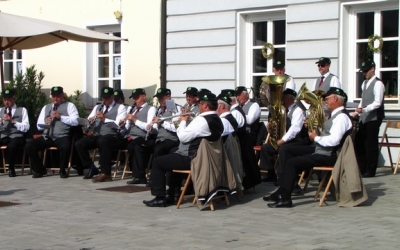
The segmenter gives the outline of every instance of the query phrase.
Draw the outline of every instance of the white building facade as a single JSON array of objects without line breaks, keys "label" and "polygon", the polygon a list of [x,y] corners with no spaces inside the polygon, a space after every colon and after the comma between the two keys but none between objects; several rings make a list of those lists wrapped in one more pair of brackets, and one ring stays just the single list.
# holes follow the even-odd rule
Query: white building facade
[{"label": "white building facade", "polygon": [[[398,116],[400,102],[398,85],[399,71],[399,0],[391,1],[362,0],[358,1],[286,0],[275,1],[257,0],[167,0],[167,40],[166,75],[167,87],[173,90],[176,98],[183,98],[182,92],[189,86],[208,89],[217,94],[223,89],[239,86],[247,86],[256,96],[263,76],[272,74],[272,60],[284,60],[286,64],[286,72],[296,80],[296,91],[306,81],[308,88],[313,89],[313,83],[319,73],[315,62],[321,57],[329,57],[332,62],[330,71],[339,77],[350,101],[360,101],[363,77],[358,71],[362,62],[367,59],[373,59],[377,66],[376,72],[386,85],[385,104],[387,116]],[[268,43],[274,47],[274,54],[268,60],[262,56],[262,47]],[[370,48],[380,51],[374,52],[368,48],[368,42],[372,43]],[[382,48],[378,47],[380,37],[383,42]],[[378,35],[372,42],[369,36]],[[266,54],[270,55],[269,49]]]}]

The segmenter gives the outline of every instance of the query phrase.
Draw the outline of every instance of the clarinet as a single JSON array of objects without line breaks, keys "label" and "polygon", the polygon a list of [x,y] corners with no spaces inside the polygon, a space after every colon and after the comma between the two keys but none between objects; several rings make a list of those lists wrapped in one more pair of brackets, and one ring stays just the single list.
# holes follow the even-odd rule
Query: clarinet
[{"label": "clarinet", "polygon": [[89,122],[89,126],[87,126],[86,131],[86,133],[90,131],[93,125],[95,125],[95,124],[97,117],[97,113],[101,111],[104,107],[104,103],[101,103],[101,104],[98,109],[97,108],[96,114],[93,120]]}]

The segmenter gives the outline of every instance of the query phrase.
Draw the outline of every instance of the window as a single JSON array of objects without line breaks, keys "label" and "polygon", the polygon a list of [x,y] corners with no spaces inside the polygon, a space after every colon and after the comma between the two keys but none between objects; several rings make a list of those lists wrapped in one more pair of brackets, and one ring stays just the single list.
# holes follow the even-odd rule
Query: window
[{"label": "window", "polygon": [[[385,86],[385,101],[389,103],[397,103],[399,94],[398,83],[399,67],[398,60],[399,54],[398,50],[399,44],[399,13],[398,9],[379,10],[356,11],[355,15],[356,37],[355,41],[356,63],[355,75],[356,83],[355,98],[361,98],[361,85],[364,80],[363,74],[357,73],[361,63],[369,58],[376,63],[376,75],[381,79]],[[368,43],[368,38],[374,35],[382,36],[383,42],[382,50],[376,53],[369,48]],[[375,41],[374,48],[379,47],[379,42]]]},{"label": "window", "polygon": [[9,50],[5,50],[3,55],[4,59],[4,81],[6,85],[18,74],[23,72],[22,57],[22,51],[20,50],[15,50],[13,51]]},{"label": "window", "polygon": [[[262,77],[273,74],[272,71],[273,60],[280,60],[285,61],[286,35],[286,23],[284,11],[275,11],[253,14],[242,14],[245,29],[244,34],[240,34],[241,36],[246,37],[245,44],[238,49],[246,51],[246,55],[242,55],[239,51],[240,56],[238,70],[240,75],[238,77],[239,85],[245,85],[252,90],[252,98],[259,100],[259,88],[262,82]],[[262,54],[262,48],[267,43],[274,45],[274,54],[272,58],[268,59],[264,58]],[[259,102],[260,106],[264,106],[261,102]],[[266,52],[270,53],[270,49]]]},{"label": "window", "polygon": [[[100,96],[100,92],[103,87],[112,87],[115,89],[121,89],[121,41],[116,41],[114,42],[103,42],[98,44],[98,49],[97,62],[98,68],[97,83],[97,91],[99,100],[101,100]],[[121,36],[121,32],[113,32],[112,35],[119,37]]]}]

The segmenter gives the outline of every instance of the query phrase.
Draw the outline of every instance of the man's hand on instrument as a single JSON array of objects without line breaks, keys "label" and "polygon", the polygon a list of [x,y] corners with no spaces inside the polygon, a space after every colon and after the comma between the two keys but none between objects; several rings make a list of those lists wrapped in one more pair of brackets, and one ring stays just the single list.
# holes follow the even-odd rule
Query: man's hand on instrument
[{"label": "man's hand on instrument", "polygon": [[316,130],[315,129],[313,130],[309,130],[308,135],[309,135],[309,139],[312,141],[314,141],[315,137],[318,135]]},{"label": "man's hand on instrument", "polygon": [[285,141],[281,139],[277,141],[277,143],[278,147],[283,146],[281,145],[285,144]]}]

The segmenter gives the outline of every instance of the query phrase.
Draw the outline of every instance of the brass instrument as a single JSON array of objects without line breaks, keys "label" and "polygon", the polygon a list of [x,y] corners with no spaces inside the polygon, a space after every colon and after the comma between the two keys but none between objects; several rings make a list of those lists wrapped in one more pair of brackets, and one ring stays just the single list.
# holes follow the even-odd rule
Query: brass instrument
[{"label": "brass instrument", "polygon": [[283,88],[286,82],[290,81],[290,77],[286,76],[278,76],[275,75],[271,76],[266,76],[262,78],[263,83],[267,84],[269,91],[269,95],[266,96],[269,102],[269,112],[268,127],[268,131],[270,135],[270,141],[271,145],[274,149],[278,148],[277,142],[286,132],[286,113],[284,108],[281,103]]},{"label": "brass instrument", "polygon": [[306,86],[306,83],[303,83],[298,93],[297,98],[298,101],[303,100],[311,106],[306,110],[306,115],[307,121],[305,125],[310,131],[315,130],[323,130],[325,119],[322,101],[323,101],[322,95],[326,92],[318,90],[310,92]]},{"label": "brass instrument", "polygon": [[189,112],[187,113],[183,113],[179,114],[166,117],[162,117],[158,118],[158,122],[160,123],[166,120],[173,119],[173,118],[187,115],[195,116],[197,114],[194,112]]}]

